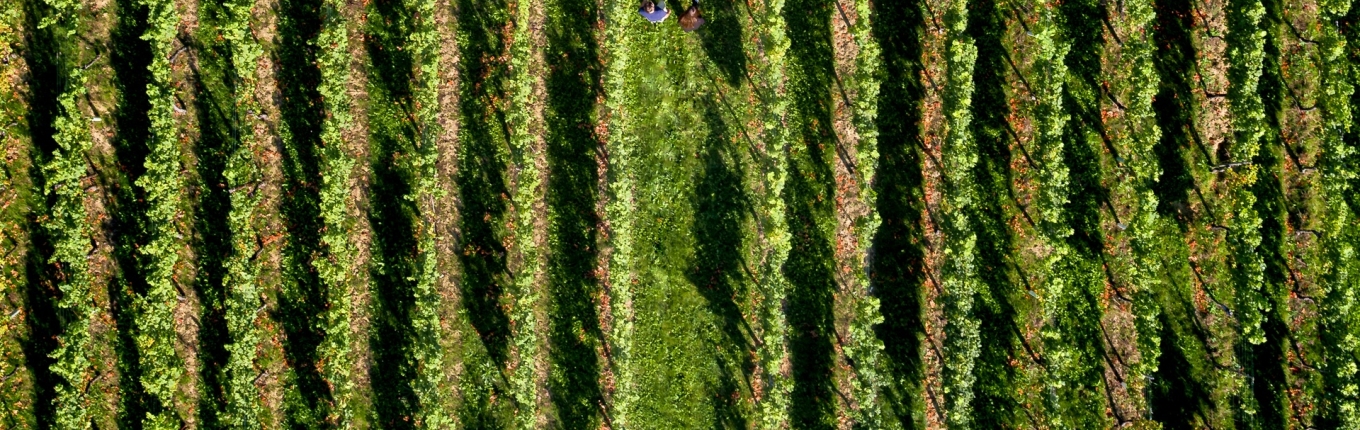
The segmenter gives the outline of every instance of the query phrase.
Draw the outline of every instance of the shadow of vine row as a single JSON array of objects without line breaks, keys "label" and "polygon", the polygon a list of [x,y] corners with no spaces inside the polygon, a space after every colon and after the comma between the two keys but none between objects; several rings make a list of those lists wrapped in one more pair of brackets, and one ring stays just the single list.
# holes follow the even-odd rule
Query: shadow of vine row
[{"label": "shadow of vine row", "polygon": [[[504,56],[507,50],[506,30],[512,23],[507,2],[502,0],[458,0],[456,9],[461,61],[459,68],[459,112],[460,116],[457,184],[460,202],[460,249],[458,253],[462,269],[460,288],[461,303],[496,370],[505,369],[511,323],[502,302],[505,289],[512,281],[509,273],[505,241],[509,189],[506,180],[509,131],[503,106],[508,102],[504,84],[510,72]],[[478,392],[464,392],[459,414],[470,428],[500,428],[508,425],[505,402],[498,409],[493,399],[505,396],[500,385],[476,385],[470,389]],[[469,370],[483,367],[468,365]]]},{"label": "shadow of vine row", "polygon": [[744,172],[735,154],[731,131],[721,114],[716,100],[710,96],[701,102],[708,133],[699,148],[702,165],[695,187],[694,218],[689,232],[696,242],[693,267],[686,275],[708,305],[708,310],[717,317],[727,341],[715,353],[714,361],[719,373],[718,384],[711,392],[715,426],[719,428],[747,428],[747,418],[739,397],[745,387],[749,390],[751,377],[755,367],[752,341],[755,337],[736,300],[747,293],[742,267],[745,262],[742,252],[742,238],[752,203],[743,185]]},{"label": "shadow of vine row", "polygon": [[792,426],[796,428],[834,428],[838,392],[833,387],[834,342],[836,338],[833,309],[835,285],[834,270],[835,257],[828,226],[835,220],[835,184],[829,155],[839,143],[833,130],[831,88],[835,79],[830,20],[833,3],[821,0],[794,0],[786,4],[783,10],[790,40],[789,91],[791,98],[789,141],[785,155],[788,160],[788,179],[784,191],[787,224],[791,235],[791,249],[782,269],[791,286],[786,307],[793,386],[789,413]]},{"label": "shadow of vine row", "polygon": [[598,11],[594,0],[556,0],[547,5],[547,44],[544,55],[549,69],[546,76],[547,104],[545,111],[548,170],[549,252],[548,270],[550,366],[549,387],[559,426],[568,429],[594,428],[603,409],[603,393],[598,380],[600,367],[595,349],[604,342],[594,301],[600,289],[598,276],[595,272],[599,218],[595,211],[598,175],[595,157],[600,138],[594,132],[595,100],[602,93],[599,49],[594,32]]},{"label": "shadow of vine row", "polygon": [[332,428],[339,424],[329,419],[333,414],[333,394],[319,367],[319,348],[326,336],[322,323],[332,295],[316,268],[316,263],[329,255],[321,242],[323,226],[320,203],[321,130],[326,113],[318,88],[321,82],[321,72],[318,67],[319,48],[312,43],[322,30],[321,0],[281,0],[278,5],[278,43],[275,53],[277,79],[280,95],[280,119],[287,132],[280,141],[281,163],[284,181],[281,209],[284,227],[289,239],[282,248],[282,285],[272,317],[279,323],[284,335],[283,343],[284,357],[291,373],[283,407],[287,426],[293,428]]},{"label": "shadow of vine row", "polygon": [[50,369],[55,362],[50,356],[58,347],[57,337],[64,331],[64,321],[72,317],[56,307],[61,294],[56,282],[63,277],[63,267],[48,262],[55,251],[53,239],[38,221],[53,204],[41,192],[49,187],[41,165],[53,159],[60,150],[54,136],[56,132],[54,123],[63,114],[59,99],[68,83],[64,71],[71,65],[63,63],[62,54],[70,51],[52,26],[44,27],[39,24],[55,13],[48,4],[40,0],[28,0],[23,3],[24,21],[24,59],[29,71],[25,118],[32,147],[29,151],[28,175],[31,180],[33,194],[28,199],[32,208],[24,220],[27,242],[24,285],[22,290],[24,319],[28,332],[21,345],[25,366],[33,375],[33,423],[35,429],[50,429],[56,424],[55,407],[57,385],[65,382]]},{"label": "shadow of vine row", "polygon": [[[1196,56],[1190,31],[1195,22],[1189,0],[1155,0],[1156,17],[1152,37],[1156,47],[1154,58],[1160,82],[1152,104],[1162,136],[1154,149],[1162,172],[1153,190],[1158,199],[1158,211],[1161,216],[1172,218],[1182,234],[1188,231],[1195,215],[1190,208],[1189,193],[1195,186],[1186,152],[1192,151],[1195,141],[1193,117],[1194,91],[1190,78]],[[1192,429],[1201,427],[1196,418],[1205,419],[1213,404],[1210,391],[1201,372],[1205,359],[1199,351],[1185,348],[1186,331],[1197,328],[1191,319],[1196,318],[1188,297],[1181,297],[1173,286],[1190,282],[1183,279],[1171,279],[1160,294],[1160,360],[1148,388],[1148,398],[1152,419],[1169,429]],[[1165,242],[1178,253],[1187,251],[1178,237]]]},{"label": "shadow of vine row", "polygon": [[149,241],[148,233],[144,230],[147,209],[144,192],[134,184],[146,171],[144,164],[149,151],[148,143],[151,138],[149,111],[151,107],[146,88],[149,82],[149,69],[154,54],[149,43],[141,38],[149,27],[147,7],[131,0],[119,0],[115,2],[117,19],[112,34],[111,59],[118,96],[114,120],[116,131],[113,142],[118,172],[109,172],[104,178],[108,187],[106,206],[110,213],[105,229],[110,236],[117,273],[107,286],[117,331],[115,349],[118,358],[119,388],[118,426],[122,429],[141,429],[144,415],[159,412],[165,408],[152,396],[147,395],[140,381],[142,372],[139,352],[135,339],[138,333],[133,306],[136,297],[146,293],[148,285],[136,250]]},{"label": "shadow of vine row", "polygon": [[1263,314],[1262,328],[1265,333],[1265,342],[1254,345],[1239,339],[1237,351],[1259,412],[1256,416],[1236,414],[1239,427],[1286,428],[1291,420],[1292,409],[1287,394],[1291,387],[1287,373],[1286,344],[1293,336],[1290,331],[1287,299],[1291,274],[1288,266],[1287,239],[1289,210],[1281,178],[1286,147],[1281,128],[1285,91],[1280,44],[1282,39],[1283,5],[1280,0],[1262,0],[1265,13],[1259,25],[1265,30],[1264,61],[1257,91],[1264,105],[1266,127],[1261,139],[1259,151],[1253,162],[1259,170],[1251,191],[1255,197],[1254,208],[1261,220],[1259,231],[1261,239],[1257,251],[1265,263],[1263,291],[1271,308]]},{"label": "shadow of vine row", "polygon": [[1101,276],[1105,247],[1101,225],[1101,208],[1111,197],[1102,183],[1102,155],[1096,150],[1101,143],[1112,149],[1104,127],[1101,107],[1103,92],[1102,82],[1101,53],[1106,42],[1102,27],[1106,13],[1101,3],[1094,0],[1063,2],[1059,8],[1066,38],[1073,44],[1064,61],[1070,73],[1063,95],[1063,110],[1070,115],[1063,134],[1063,161],[1069,171],[1068,201],[1064,208],[1065,222],[1073,233],[1065,240],[1073,251],[1072,257],[1060,261],[1054,274],[1064,277],[1074,291],[1063,293],[1063,309],[1050,323],[1072,350],[1081,357],[1076,360],[1079,368],[1073,370],[1077,382],[1058,390],[1055,400],[1071,424],[1084,427],[1108,426],[1103,408],[1108,407],[1118,413],[1118,407],[1106,403],[1105,365],[1106,351],[1102,336],[1100,296],[1107,286]]},{"label": "shadow of vine row", "polygon": [[505,158],[509,135],[504,122],[503,104],[507,96],[504,90],[509,65],[500,59],[507,49],[503,31],[510,22],[506,1],[501,0],[459,0],[458,30],[466,39],[461,47],[460,84],[460,155],[457,181],[462,207],[461,227],[462,239],[460,258],[463,270],[461,286],[462,302],[488,353],[498,366],[504,367],[508,348],[509,318],[500,303],[505,286],[509,281],[507,269],[507,252],[503,242],[508,190],[505,177],[507,165]]},{"label": "shadow of vine row", "polygon": [[1006,24],[994,0],[969,1],[968,34],[974,39],[978,54],[973,75],[974,85],[971,132],[980,154],[973,175],[981,194],[975,213],[970,216],[977,238],[976,244],[978,269],[984,288],[979,290],[974,301],[975,311],[981,321],[980,333],[981,350],[974,371],[976,378],[974,408],[974,422],[981,428],[1017,428],[1021,423],[1017,422],[1022,406],[1015,397],[1018,367],[1010,363],[1030,361],[1018,348],[1021,341],[1016,310],[1012,300],[1023,291],[1013,282],[1010,267],[1013,238],[1009,226],[1008,200],[1013,199],[1009,121],[1010,107],[1006,96],[1008,64],[1006,49],[1000,38],[1006,34]]},{"label": "shadow of vine row", "polygon": [[198,331],[199,383],[198,415],[201,428],[223,428],[222,415],[227,413],[227,384],[229,380],[225,367],[230,357],[226,347],[233,341],[227,329],[226,311],[229,291],[224,282],[227,273],[226,262],[235,252],[229,220],[232,204],[225,174],[228,160],[241,146],[241,124],[236,115],[235,103],[238,71],[232,66],[232,51],[228,41],[219,41],[220,29],[229,17],[222,4],[207,2],[200,6],[201,32],[192,40],[196,61],[193,67],[194,98],[199,137],[193,148],[197,165],[198,183],[194,214],[194,235],[191,244],[196,260],[197,272],[193,285],[200,304]]},{"label": "shadow of vine row", "polygon": [[366,37],[366,51],[369,57],[369,98],[368,111],[372,177],[368,220],[373,232],[371,276],[371,286],[374,302],[369,338],[372,360],[369,376],[372,385],[375,426],[394,429],[415,428],[422,405],[414,389],[419,370],[414,354],[417,347],[412,318],[415,307],[415,294],[420,272],[418,235],[416,229],[420,214],[412,187],[414,171],[410,163],[416,155],[417,131],[415,122],[414,73],[415,59],[406,42],[415,29],[417,16],[400,0],[377,0],[369,3]]},{"label": "shadow of vine row", "polygon": [[922,306],[926,275],[924,222],[922,215],[925,209],[922,167],[923,157],[917,149],[921,134],[922,104],[924,87],[921,81],[923,48],[921,40],[925,20],[922,1],[912,0],[898,4],[873,2],[872,32],[882,51],[883,77],[877,102],[877,119],[879,160],[873,185],[877,194],[876,209],[882,221],[872,240],[870,280],[873,292],[879,299],[884,322],[874,328],[884,345],[891,375],[883,393],[899,424],[906,429],[922,428],[925,422],[923,392],[924,367],[921,348],[924,326]]}]

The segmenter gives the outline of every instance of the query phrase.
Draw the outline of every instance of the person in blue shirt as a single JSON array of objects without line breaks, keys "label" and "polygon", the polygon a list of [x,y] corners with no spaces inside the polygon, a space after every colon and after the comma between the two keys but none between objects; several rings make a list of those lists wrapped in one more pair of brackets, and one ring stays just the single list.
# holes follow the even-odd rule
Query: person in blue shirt
[{"label": "person in blue shirt", "polygon": [[669,14],[669,10],[665,9],[664,0],[659,3],[653,0],[641,0],[641,6],[638,12],[649,21],[653,23],[661,23]]}]

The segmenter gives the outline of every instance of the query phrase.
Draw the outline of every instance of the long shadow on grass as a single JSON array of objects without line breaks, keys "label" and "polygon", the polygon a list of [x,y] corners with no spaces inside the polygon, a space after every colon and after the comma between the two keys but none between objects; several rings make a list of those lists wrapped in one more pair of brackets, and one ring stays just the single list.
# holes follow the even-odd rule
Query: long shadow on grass
[{"label": "long shadow on grass", "polygon": [[143,227],[147,221],[144,191],[133,183],[145,173],[144,163],[149,150],[150,128],[149,110],[151,106],[146,90],[149,79],[148,68],[154,54],[149,43],[141,38],[148,28],[146,8],[134,0],[117,0],[116,5],[118,18],[113,30],[111,62],[119,95],[115,117],[117,133],[112,140],[119,172],[109,172],[106,206],[111,215],[106,226],[113,245],[113,257],[119,273],[108,285],[117,334],[115,350],[118,357],[119,391],[118,424],[122,429],[140,429],[146,413],[159,413],[165,405],[160,405],[157,399],[146,394],[140,380],[142,371],[135,337],[138,333],[133,306],[134,298],[147,292],[147,284],[137,253],[139,247],[146,244],[149,238]]},{"label": "long shadow on grass", "polygon": [[975,303],[977,314],[981,320],[980,341],[983,346],[974,373],[977,377],[974,419],[979,428],[1014,428],[1021,424],[1015,421],[1021,408],[1014,395],[1018,367],[1010,363],[1029,359],[1017,353],[1020,340],[1016,321],[1017,313],[1010,299],[1021,290],[1012,282],[1009,262],[1013,241],[1008,222],[1007,202],[1011,197],[1011,155],[1008,116],[1010,110],[1006,94],[1007,52],[999,37],[1006,33],[1006,25],[992,0],[969,1],[968,32],[974,39],[978,52],[973,78],[974,82],[972,134],[980,155],[973,173],[982,195],[975,213],[970,216],[977,235],[978,269],[985,289],[979,290]]},{"label": "long shadow on grass", "polygon": [[[743,229],[746,225],[746,215],[751,209],[751,203],[742,185],[743,171],[733,152],[732,135],[714,100],[710,98],[704,101],[704,116],[709,133],[701,146],[703,169],[697,178],[695,212],[691,233],[695,240],[695,261],[687,276],[708,303],[708,308],[719,320],[728,342],[716,352],[715,361],[720,373],[719,385],[713,392],[715,425],[719,428],[746,428],[746,420],[739,400],[742,387],[749,387],[749,377],[754,368],[751,341],[754,337],[735,298],[746,296],[746,286],[742,272],[744,258],[742,254]],[[734,364],[739,364],[742,374],[736,375],[732,370]],[[743,384],[737,384],[739,375]]]},{"label": "long shadow on grass", "polygon": [[834,428],[837,394],[833,386],[834,292],[835,288],[834,269],[835,258],[828,227],[835,222],[834,197],[835,183],[828,156],[838,143],[833,129],[831,89],[834,75],[830,18],[832,2],[820,0],[793,0],[784,7],[784,14],[790,40],[789,93],[792,97],[790,140],[786,155],[788,159],[788,181],[784,190],[787,223],[791,234],[791,249],[782,270],[791,285],[786,311],[789,328],[789,349],[794,383],[789,414],[794,428]]},{"label": "long shadow on grass", "polygon": [[[507,268],[507,251],[504,244],[508,189],[505,177],[509,133],[504,120],[503,104],[506,99],[504,85],[509,65],[503,60],[507,47],[504,30],[511,21],[507,3],[500,0],[458,0],[456,13],[461,53],[459,110],[460,116],[457,186],[459,191],[461,239],[459,257],[462,268],[462,278],[459,284],[462,305],[496,369],[505,369],[510,331],[508,315],[502,305],[503,288],[511,282]],[[464,391],[459,416],[470,428],[498,428],[506,425],[500,412],[506,407],[497,408],[492,399],[505,396],[496,384],[477,384],[474,378],[465,378],[465,386],[477,392]],[[489,368],[468,364],[467,369]]]},{"label": "long shadow on grass", "polygon": [[202,3],[200,13],[204,30],[194,43],[197,61],[194,80],[195,102],[200,135],[194,149],[199,180],[194,224],[195,234],[192,243],[197,266],[194,288],[201,306],[199,322],[199,421],[202,428],[221,428],[222,415],[226,413],[228,376],[224,370],[230,355],[225,347],[231,342],[226,319],[228,290],[224,283],[226,272],[225,262],[233,253],[233,233],[229,227],[231,201],[225,173],[228,159],[240,146],[238,122],[235,115],[235,84],[232,63],[232,52],[227,42],[219,42],[220,26],[226,19],[226,11],[216,2]]},{"label": "long shadow on grass", "polygon": [[322,322],[330,301],[330,293],[317,271],[316,262],[328,256],[320,240],[323,225],[320,206],[320,156],[322,123],[326,112],[317,87],[321,82],[321,73],[317,65],[320,49],[312,44],[322,27],[321,0],[280,0],[278,7],[278,44],[276,56],[278,86],[281,94],[281,120],[287,132],[281,140],[284,183],[281,208],[288,239],[283,246],[282,277],[283,283],[273,316],[284,332],[284,356],[291,371],[290,386],[283,407],[287,424],[291,428],[331,428],[336,424],[332,419],[332,390],[318,368],[318,348],[326,336]]},{"label": "long shadow on grass", "polygon": [[742,231],[750,203],[741,181],[744,174],[729,150],[733,147],[727,125],[721,117],[714,102],[710,99],[705,107],[705,121],[710,129],[702,147],[703,171],[697,180],[695,218],[690,230],[696,243],[694,268],[687,275],[708,303],[709,308],[722,322],[722,330],[733,348],[744,351],[750,348],[749,331],[735,298],[744,294],[745,290],[742,273]]},{"label": "long shadow on grass", "polygon": [[373,231],[371,285],[374,302],[369,341],[373,356],[369,376],[373,392],[373,404],[377,427],[392,429],[415,428],[417,417],[422,406],[413,388],[418,375],[417,362],[414,355],[416,343],[411,314],[415,309],[415,293],[420,270],[416,225],[420,215],[413,194],[411,161],[416,151],[417,130],[414,121],[413,76],[414,59],[406,42],[416,23],[414,13],[398,0],[377,0],[369,3],[369,17],[366,32],[366,50],[371,60],[369,64],[370,89],[369,120],[372,178],[371,189],[372,203],[368,220]]},{"label": "long shadow on grass", "polygon": [[28,176],[32,179],[32,195],[29,200],[34,206],[24,221],[28,238],[23,293],[24,322],[28,328],[27,338],[21,343],[25,367],[33,374],[32,412],[36,429],[51,429],[55,422],[55,402],[57,385],[66,383],[50,369],[54,362],[50,355],[58,346],[57,338],[64,330],[64,321],[74,316],[58,311],[57,302],[61,296],[57,283],[63,276],[63,266],[48,262],[55,251],[54,239],[39,223],[39,218],[49,212],[54,203],[42,195],[48,184],[41,166],[56,157],[61,149],[53,137],[56,131],[54,123],[63,113],[59,98],[68,83],[64,73],[71,65],[63,63],[65,45],[53,26],[44,27],[39,24],[55,12],[42,0],[28,0],[23,3],[24,17],[24,55],[29,71],[26,118],[31,144]]},{"label": "long shadow on grass", "polygon": [[548,104],[544,113],[547,130],[547,156],[549,171],[547,196],[550,224],[550,255],[548,265],[550,308],[549,339],[551,346],[549,388],[560,426],[567,429],[584,429],[598,426],[597,416],[603,408],[602,390],[598,382],[600,370],[596,349],[603,341],[594,301],[600,287],[596,272],[598,219],[595,209],[598,176],[595,157],[599,142],[594,130],[595,99],[601,94],[598,48],[593,31],[597,9],[594,0],[557,0],[549,4],[546,31],[548,44],[545,53],[549,69],[546,81]]},{"label": "long shadow on grass", "polygon": [[1162,172],[1157,183],[1153,185],[1158,201],[1158,211],[1163,216],[1175,217],[1183,232],[1187,230],[1193,215],[1189,203],[1189,191],[1195,186],[1185,154],[1192,149],[1194,96],[1190,79],[1196,56],[1190,31],[1194,22],[1190,0],[1155,0],[1156,17],[1153,36],[1157,48],[1154,55],[1160,81],[1158,92],[1153,102],[1161,137],[1155,149]]},{"label": "long shadow on grass", "polygon": [[1104,373],[1105,348],[1102,338],[1100,297],[1104,294],[1105,284],[1102,274],[1104,246],[1101,228],[1101,208],[1110,196],[1102,184],[1101,157],[1093,135],[1105,136],[1101,113],[1102,79],[1100,59],[1105,41],[1101,26],[1106,13],[1098,0],[1065,1],[1060,7],[1067,39],[1073,43],[1065,62],[1073,78],[1065,88],[1062,108],[1071,115],[1063,135],[1063,160],[1069,170],[1068,202],[1064,207],[1067,225],[1073,230],[1066,243],[1074,250],[1073,255],[1056,265],[1058,276],[1066,276],[1073,292],[1054,299],[1062,300],[1064,309],[1050,324],[1060,335],[1063,343],[1081,357],[1075,360],[1081,368],[1071,370],[1076,382],[1058,390],[1056,401],[1070,423],[1079,427],[1095,428],[1109,425],[1103,409],[1116,406],[1106,404]]},{"label": "long shadow on grass", "polygon": [[707,54],[722,72],[729,85],[738,86],[742,79],[746,77],[747,58],[743,44],[743,29],[739,19],[741,11],[736,0],[704,0],[701,6],[706,23],[697,33]]},{"label": "long shadow on grass", "polygon": [[[1168,306],[1163,306],[1164,311],[1158,315],[1160,330],[1160,353],[1158,366],[1148,390],[1152,418],[1168,430],[1190,430],[1204,427],[1196,419],[1207,421],[1205,411],[1211,407],[1211,393],[1191,360],[1195,360],[1182,345],[1182,328],[1172,320],[1173,316],[1180,317],[1183,322],[1185,318],[1195,318],[1182,312],[1173,315]],[[1179,308],[1185,311],[1194,312],[1193,308]]]},{"label": "long shadow on grass", "polygon": [[[1193,124],[1194,95],[1190,77],[1194,67],[1195,52],[1190,32],[1194,21],[1191,3],[1187,0],[1156,0],[1154,4],[1157,20],[1153,29],[1153,38],[1157,48],[1154,58],[1160,80],[1159,89],[1152,103],[1162,135],[1154,150],[1163,173],[1152,187],[1158,199],[1159,215],[1176,219],[1181,234],[1189,230],[1195,214],[1190,208],[1189,193],[1195,185],[1186,156],[1194,143]],[[1160,360],[1148,388],[1148,398],[1153,419],[1169,429],[1189,429],[1201,427],[1195,417],[1205,419],[1207,410],[1213,406],[1209,388],[1196,369],[1206,362],[1199,350],[1184,347],[1185,330],[1193,327],[1194,309],[1181,304],[1186,298],[1178,297],[1174,289],[1168,285],[1160,295],[1162,312],[1159,316],[1161,329]],[[1178,237],[1165,241],[1179,252],[1186,251]]]},{"label": "long shadow on grass", "polygon": [[920,137],[921,105],[925,92],[920,77],[923,69],[921,40],[924,17],[920,0],[899,3],[873,2],[872,31],[882,50],[884,76],[878,99],[879,165],[874,183],[877,196],[876,207],[882,222],[872,241],[870,282],[874,293],[879,299],[884,321],[875,328],[877,336],[883,341],[891,372],[890,380],[883,392],[885,404],[890,406],[901,426],[908,429],[921,428],[924,422],[924,404],[922,397],[923,366],[921,349],[924,326],[922,311],[922,290],[925,280],[923,219],[924,203],[922,157],[917,148]]},{"label": "long shadow on grass", "polygon": [[1270,309],[1265,312],[1262,328],[1265,332],[1265,342],[1253,345],[1243,339],[1238,342],[1238,355],[1249,381],[1259,412],[1257,416],[1237,415],[1239,427],[1259,425],[1263,428],[1286,428],[1290,420],[1290,400],[1286,395],[1289,388],[1285,352],[1291,335],[1287,320],[1288,316],[1287,296],[1290,273],[1285,253],[1288,209],[1280,176],[1285,148],[1281,130],[1281,119],[1285,87],[1279,45],[1282,34],[1282,3],[1277,0],[1263,0],[1266,13],[1260,24],[1266,29],[1265,56],[1258,91],[1264,104],[1266,131],[1262,137],[1258,154],[1253,161],[1260,170],[1251,189],[1256,199],[1254,207],[1262,221],[1259,230],[1261,240],[1257,251],[1265,263],[1263,292]]},{"label": "long shadow on grass", "polygon": [[510,19],[506,2],[499,0],[459,0],[458,5],[458,27],[462,61],[460,68],[460,133],[459,170],[456,180],[462,205],[460,223],[462,238],[460,257],[463,272],[460,286],[461,302],[488,353],[498,367],[504,368],[508,347],[509,319],[501,304],[504,287],[509,281],[507,267],[507,252],[503,242],[508,190],[505,177],[508,137],[503,120],[502,102],[507,96],[503,89],[509,66],[500,59],[507,48],[503,32]]}]

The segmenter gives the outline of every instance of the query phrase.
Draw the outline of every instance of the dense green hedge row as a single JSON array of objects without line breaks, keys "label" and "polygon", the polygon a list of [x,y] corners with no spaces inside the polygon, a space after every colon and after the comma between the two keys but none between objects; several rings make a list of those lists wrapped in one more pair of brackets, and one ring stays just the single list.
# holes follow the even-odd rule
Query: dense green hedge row
[{"label": "dense green hedge row", "polygon": [[230,209],[227,228],[232,232],[231,251],[225,263],[226,316],[227,332],[231,339],[224,371],[227,377],[225,415],[220,421],[232,429],[256,428],[261,424],[262,404],[255,386],[257,350],[264,337],[259,326],[261,306],[259,244],[258,224],[264,209],[260,208],[261,194],[258,190],[263,179],[256,154],[259,141],[254,132],[262,105],[257,99],[258,80],[256,71],[265,52],[252,30],[255,7],[253,0],[237,0],[223,3],[221,21],[215,31],[228,46],[230,58],[230,72],[226,74],[224,84],[233,90],[229,115],[235,122],[231,133],[236,139],[234,151],[229,156],[223,175],[228,183],[218,185],[230,191]]},{"label": "dense green hedge row", "polygon": [[941,273],[946,325],[942,376],[947,410],[946,422],[950,427],[970,428],[973,419],[974,369],[982,347],[979,336],[980,320],[974,313],[974,301],[980,290],[976,250],[977,236],[972,227],[970,218],[976,211],[978,188],[971,174],[978,161],[978,150],[970,128],[972,117],[973,73],[978,51],[967,33],[967,0],[950,1],[945,13],[947,77],[943,96],[946,133],[942,150],[944,189],[940,210],[944,214],[943,227],[945,235]]},{"label": "dense green hedge row", "polygon": [[1321,70],[1322,87],[1316,98],[1323,116],[1321,135],[1322,153],[1319,159],[1325,208],[1321,243],[1324,249],[1323,298],[1319,306],[1319,327],[1323,356],[1322,366],[1323,384],[1319,423],[1322,428],[1360,428],[1360,358],[1354,354],[1360,347],[1360,276],[1357,254],[1360,237],[1360,229],[1357,225],[1356,185],[1357,177],[1356,119],[1354,113],[1356,86],[1360,79],[1355,61],[1360,58],[1360,37],[1355,26],[1360,13],[1354,5],[1339,1],[1321,2],[1318,66]]},{"label": "dense green hedge row", "polygon": [[178,429],[183,423],[174,408],[180,378],[184,373],[184,359],[176,351],[175,307],[180,302],[175,280],[176,268],[180,261],[183,236],[180,229],[181,202],[185,188],[181,173],[180,130],[179,122],[175,117],[175,100],[170,63],[179,27],[179,13],[174,2],[169,0],[144,0],[139,3],[148,10],[148,28],[142,39],[150,43],[152,57],[146,91],[150,104],[150,133],[144,174],[134,182],[146,200],[145,227],[148,242],[138,249],[137,256],[147,284],[147,291],[134,299],[137,329],[136,342],[142,365],[141,383],[154,406],[143,420],[144,427],[159,430]]},{"label": "dense green hedge row", "polygon": [[94,302],[88,260],[91,232],[83,202],[85,195],[82,180],[88,173],[84,154],[90,149],[89,122],[76,103],[87,94],[85,75],[75,60],[78,46],[74,36],[81,29],[82,9],[78,2],[55,2],[47,8],[39,7],[29,12],[47,12],[35,32],[44,32],[55,40],[52,48],[58,48],[56,66],[61,76],[52,77],[53,83],[60,87],[56,116],[50,124],[54,146],[50,154],[39,154],[41,179],[34,182],[42,186],[44,207],[38,209],[42,227],[52,244],[52,255],[37,257],[58,268],[56,276],[61,296],[57,306],[68,315],[59,338],[60,346],[50,354],[55,360],[51,370],[63,380],[56,387],[56,420],[61,427],[82,428],[90,421],[88,410],[92,405],[85,390],[94,375],[90,324],[100,312]]}]

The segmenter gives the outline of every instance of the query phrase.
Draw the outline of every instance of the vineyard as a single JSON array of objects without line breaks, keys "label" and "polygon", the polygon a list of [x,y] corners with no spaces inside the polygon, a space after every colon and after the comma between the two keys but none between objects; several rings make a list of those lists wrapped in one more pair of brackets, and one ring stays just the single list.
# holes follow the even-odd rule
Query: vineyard
[{"label": "vineyard", "polygon": [[652,24],[633,0],[6,0],[0,5],[0,429],[399,429],[431,428],[998,429],[1360,429],[1360,29],[1360,3],[1342,0],[702,0],[703,26],[688,33],[676,22],[691,0],[657,0],[673,16]]}]

